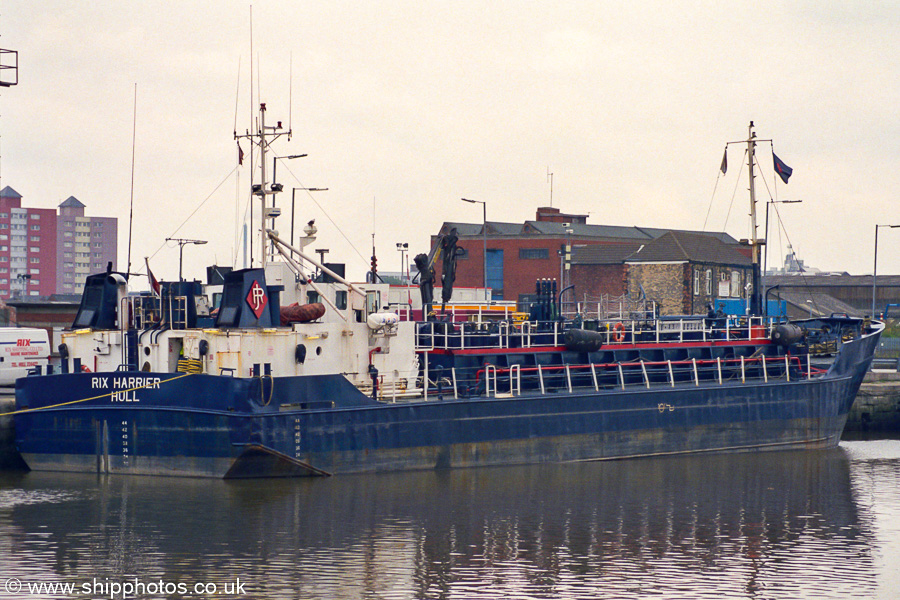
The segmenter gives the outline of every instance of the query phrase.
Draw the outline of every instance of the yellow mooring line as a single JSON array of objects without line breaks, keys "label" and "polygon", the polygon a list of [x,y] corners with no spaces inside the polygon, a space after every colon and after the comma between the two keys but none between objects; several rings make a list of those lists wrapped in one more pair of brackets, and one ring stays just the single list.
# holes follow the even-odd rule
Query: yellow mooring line
[{"label": "yellow mooring line", "polygon": [[147,388],[151,386],[156,386],[177,380],[190,375],[193,373],[185,373],[175,377],[158,382],[152,382],[141,386],[123,390],[119,390],[96,396],[67,402],[36,408],[23,409],[5,413],[0,413],[0,417],[7,416],[56,408],[111,396],[114,394],[123,393]]}]

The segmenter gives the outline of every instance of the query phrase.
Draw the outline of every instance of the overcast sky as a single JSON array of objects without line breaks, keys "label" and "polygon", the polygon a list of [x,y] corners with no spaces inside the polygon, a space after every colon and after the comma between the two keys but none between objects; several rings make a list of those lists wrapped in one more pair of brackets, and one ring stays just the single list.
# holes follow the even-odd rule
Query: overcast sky
[{"label": "overcast sky", "polygon": [[[298,225],[315,218],[329,260],[343,260],[356,278],[366,269],[374,229],[381,270],[400,270],[396,242],[408,242],[413,253],[428,250],[429,237],[446,221],[481,222],[481,207],[460,202],[462,196],[486,201],[488,220],[523,222],[551,200],[547,169],[553,172],[553,207],[589,215],[588,223],[724,231],[739,239],[749,237],[746,167],[741,172],[742,147],[730,147],[728,174],[716,182],[725,143],[746,138],[749,121],[794,171],[788,186],[773,178],[770,146],[761,144],[757,155],[763,171],[757,184],[761,237],[767,199],[803,199],[803,204],[780,206],[787,234],[769,229],[771,265],[790,241],[808,266],[871,274],[875,224],[899,224],[900,102],[900,5],[896,2],[603,2],[451,2],[258,0],[252,4],[253,74],[270,119],[292,124],[294,137],[277,142],[276,153],[310,155],[277,168],[284,187],[328,187],[314,198],[298,191]],[[167,236],[210,240],[206,246],[185,248],[185,276],[201,277],[205,264],[233,264],[236,222],[244,214],[251,177],[248,163],[236,170],[235,119],[239,133],[250,127],[250,3],[236,0],[159,2],[3,0],[0,4],[0,47],[19,51],[19,85],[0,91],[0,185],[16,188],[28,206],[54,207],[71,195],[85,203],[88,214],[119,217],[120,268],[127,258],[135,83],[137,94],[132,266],[143,271],[144,255],[159,278],[177,278],[178,248],[164,245]],[[900,273],[900,230],[880,229],[879,273]],[[282,215],[278,228],[287,236],[290,217]],[[291,194],[285,192],[280,202],[289,216]]]}]

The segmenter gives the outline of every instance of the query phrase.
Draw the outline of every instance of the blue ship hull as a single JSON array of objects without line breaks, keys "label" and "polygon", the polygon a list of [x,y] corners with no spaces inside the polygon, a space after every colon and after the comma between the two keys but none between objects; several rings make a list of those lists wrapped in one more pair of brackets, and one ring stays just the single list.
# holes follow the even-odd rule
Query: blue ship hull
[{"label": "blue ship hull", "polygon": [[215,477],[267,477],[612,459],[668,454],[835,447],[878,340],[877,333],[845,344],[827,374],[817,378],[745,383],[707,382],[607,390],[579,389],[542,393],[527,391],[517,396],[382,403],[365,396],[340,375],[262,378],[135,372],[59,374],[17,380],[17,402],[16,431],[18,448],[31,469]]}]

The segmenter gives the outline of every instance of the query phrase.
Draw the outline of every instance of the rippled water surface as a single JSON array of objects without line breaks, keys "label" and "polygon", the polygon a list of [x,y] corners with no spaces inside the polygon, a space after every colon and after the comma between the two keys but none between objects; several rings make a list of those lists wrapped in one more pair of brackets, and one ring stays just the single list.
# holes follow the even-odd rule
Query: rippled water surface
[{"label": "rippled water surface", "polygon": [[[0,598],[122,598],[110,584],[128,582],[146,586],[133,595],[146,598],[180,597],[345,599],[366,598],[620,598],[885,599],[899,597],[900,577],[900,440],[844,442],[837,451],[686,457],[613,462],[272,481],[231,481],[48,474],[0,474]],[[77,593],[27,591],[37,583],[77,585]],[[168,593],[147,586],[157,582],[168,584]],[[4,585],[21,585],[15,595]]]}]

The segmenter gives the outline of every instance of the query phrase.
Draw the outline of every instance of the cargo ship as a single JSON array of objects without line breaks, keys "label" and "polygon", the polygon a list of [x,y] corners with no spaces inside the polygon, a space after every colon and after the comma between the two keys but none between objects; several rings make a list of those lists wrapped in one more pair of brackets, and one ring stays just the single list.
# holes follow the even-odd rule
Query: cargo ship
[{"label": "cargo ship", "polygon": [[[754,277],[752,313],[744,316],[660,318],[652,311],[590,321],[560,318],[557,293],[539,284],[541,300],[532,314],[507,318],[468,307],[466,321],[447,317],[446,303],[451,299],[456,250],[452,234],[423,259],[421,311],[403,316],[389,304],[390,286],[376,282],[354,283],[306,250],[316,237],[312,222],[297,244],[281,239],[272,227],[262,229],[258,266],[225,273],[216,301],[211,301],[198,281],[163,282],[158,292],[129,293],[128,274],[109,271],[89,276],[74,326],[62,336],[60,370],[38,370],[16,381],[16,445],[28,466],[35,470],[239,478],[317,476],[347,473],[617,459],[678,454],[829,448],[838,444],[848,413],[877,346],[883,323],[841,315],[783,323],[760,315],[759,277]],[[262,181],[253,186],[262,224],[272,223],[279,184],[267,182],[262,168]],[[260,106],[259,126],[251,136],[264,166],[270,139],[281,127],[265,126],[265,105]],[[442,304],[433,303],[433,263],[443,260]],[[752,126],[748,140],[752,176],[755,139]],[[759,240],[753,239],[752,252],[758,274]]]}]

